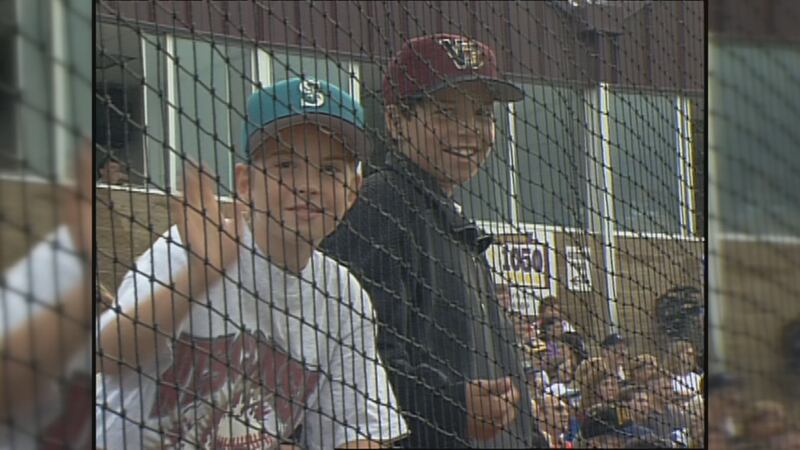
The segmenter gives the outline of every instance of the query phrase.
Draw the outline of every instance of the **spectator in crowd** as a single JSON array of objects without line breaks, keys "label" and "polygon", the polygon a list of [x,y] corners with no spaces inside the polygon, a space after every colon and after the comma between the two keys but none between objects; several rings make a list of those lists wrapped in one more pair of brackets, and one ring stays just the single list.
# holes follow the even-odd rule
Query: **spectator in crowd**
[{"label": "spectator in crowd", "polygon": [[567,404],[556,395],[545,393],[542,399],[538,417],[540,428],[547,439],[551,448],[564,448],[567,444],[567,434],[569,430],[570,414],[570,410]]},{"label": "spectator in crowd", "polygon": [[406,445],[412,447],[531,447],[533,420],[528,392],[523,386],[525,377],[514,334],[495,298],[495,285],[484,254],[492,240],[463,215],[453,198],[454,190],[476,176],[491,150],[495,135],[494,106],[523,99],[523,91],[500,77],[493,49],[464,35],[442,34],[412,38],[404,43],[387,68],[383,86],[386,126],[391,142],[384,166],[368,177],[357,202],[338,231],[324,245],[352,270],[372,296],[378,318],[380,351],[412,430]]},{"label": "spectator in crowd", "polygon": [[102,158],[98,168],[98,181],[110,185],[121,185],[128,182],[128,174],[123,168],[123,164],[119,159],[111,155],[107,155]]},{"label": "spectator in crowd", "polygon": [[674,391],[671,377],[661,376],[650,381],[646,386],[649,393],[649,400],[652,405],[652,411],[648,420],[645,425],[656,433],[661,438],[667,440],[681,440],[682,445],[687,446],[690,423],[684,411],[685,405],[681,404],[679,398]]},{"label": "spectator in crowd", "polygon": [[601,342],[602,355],[608,362],[617,377],[619,381],[625,381],[627,376],[625,367],[628,363],[628,357],[629,359],[627,344],[619,334],[614,333],[609,335]]},{"label": "spectator in crowd", "polygon": [[588,352],[583,337],[575,331],[566,331],[561,337],[561,341],[565,343],[571,351],[573,364],[576,367],[588,357]]},{"label": "spectator in crowd", "polygon": [[766,448],[778,448],[773,444],[777,443],[787,430],[787,421],[786,412],[784,406],[779,402],[771,400],[760,400],[755,402],[746,410],[744,420],[744,434],[746,441],[750,443],[753,447]]},{"label": "spectator in crowd", "polygon": [[741,413],[745,408],[746,401],[743,396],[743,383],[740,377],[727,373],[717,373],[709,376],[707,383],[708,395],[708,410],[709,448],[723,448],[740,436],[741,432],[743,419]]},{"label": "spectator in crowd", "polygon": [[661,374],[657,358],[650,354],[639,354],[632,359],[630,376],[633,383],[640,385],[645,385],[651,380],[660,376]]},{"label": "spectator in crowd", "polygon": [[616,380],[606,360],[600,357],[594,357],[586,360],[576,369],[574,377],[575,383],[581,395],[579,408],[578,412],[579,420],[585,415],[587,411],[593,407],[606,403],[607,400],[615,397],[614,387],[612,382],[608,381],[607,385],[601,390],[601,386],[606,380],[611,379]]},{"label": "spectator in crowd", "polygon": [[690,443],[690,447],[697,448],[705,448],[705,412],[704,399],[702,395],[694,395],[685,405],[685,413],[687,416],[689,428]]},{"label": "spectator in crowd", "polygon": [[687,341],[675,341],[670,343],[669,348],[668,360],[669,362],[667,366],[672,375],[673,388],[678,398],[685,401],[696,395],[700,394],[700,374],[694,371],[695,365],[695,353],[691,344]]},{"label": "spectator in crowd", "polygon": [[586,416],[582,421],[576,447],[581,448],[622,448],[630,439],[643,439],[652,440],[656,437],[651,430],[638,424],[631,422],[626,409],[614,406],[600,404],[588,410]]},{"label": "spectator in crowd", "polygon": [[620,391],[620,404],[628,410],[632,422],[643,425],[648,423],[650,416],[654,411],[652,402],[650,400],[650,393],[645,386],[636,384],[627,386]]},{"label": "spectator in crowd", "polygon": [[563,314],[556,298],[552,296],[547,296],[540,301],[538,314],[540,325],[540,327],[547,321],[552,318],[557,319],[561,324],[561,333],[568,333],[575,332],[576,330]]},{"label": "spectator in crowd", "polygon": [[[254,92],[247,101],[248,122],[242,128],[241,163],[236,164],[234,218],[222,218],[216,177],[191,161],[184,164],[184,203],[174,198],[170,208],[176,223],[161,236],[126,275],[118,290],[115,305],[99,318],[99,344],[104,360],[96,394],[96,442],[110,450],[117,448],[276,448],[282,444],[297,444],[307,449],[376,448],[408,435],[375,346],[374,317],[369,298],[346,268],[317,250],[322,239],[332,231],[355,200],[361,183],[358,153],[365,150],[363,110],[356,100],[335,86],[321,80],[293,78]],[[212,356],[217,352],[224,354],[225,365]]]}]

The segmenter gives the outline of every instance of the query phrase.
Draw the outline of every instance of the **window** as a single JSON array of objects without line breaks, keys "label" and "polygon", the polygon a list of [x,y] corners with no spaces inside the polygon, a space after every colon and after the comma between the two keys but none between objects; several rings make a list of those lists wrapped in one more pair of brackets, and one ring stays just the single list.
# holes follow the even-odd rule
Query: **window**
[{"label": "window", "polygon": [[[139,37],[134,31],[124,27],[102,24],[98,24],[96,29],[97,37],[95,45],[95,71],[93,129],[97,164],[105,164],[108,158],[117,159],[120,163],[118,170],[127,177],[127,182],[136,185],[143,185],[147,173],[143,148],[144,101],[142,87],[144,77],[142,56]],[[104,176],[100,176],[97,181],[117,184]],[[148,78],[145,89],[150,86]]]},{"label": "window", "polygon": [[706,186],[707,168],[706,164],[707,156],[706,145],[705,98],[693,97],[691,101],[691,130],[692,164],[694,180],[694,201],[695,229],[697,234],[705,237],[706,223],[706,208],[705,208],[707,196]]},{"label": "window", "polygon": [[15,1],[19,29],[16,36],[17,64],[17,74],[24,74],[24,79],[17,79],[20,97],[16,107],[18,140],[17,168],[24,167],[26,174],[50,178],[57,173],[54,148],[54,121],[42,111],[53,111],[54,103],[53,89],[52,22],[52,5],[50,1]]},{"label": "window", "polygon": [[679,168],[676,97],[664,95],[652,95],[611,91],[609,95],[609,138],[611,149],[612,176],[615,219],[619,231],[627,231],[678,234],[681,227],[681,203],[679,197]]},{"label": "window", "polygon": [[712,132],[716,166],[718,177],[711,182],[718,192],[721,230],[736,233],[800,236],[800,177],[800,152],[798,148],[800,141],[796,122],[800,101],[799,80],[796,67],[800,66],[800,52],[787,45],[760,46],[753,44],[719,42],[716,46],[717,69],[711,78],[710,115],[714,120]]},{"label": "window", "polygon": [[518,219],[527,223],[580,227],[583,222],[585,190],[583,138],[582,118],[579,91],[571,88],[540,85],[522,84],[526,99],[515,105],[514,116],[518,170]]},{"label": "window", "polygon": [[[177,60],[175,85],[176,103],[179,111],[175,138],[177,151],[203,163],[221,177],[222,195],[231,195],[233,188],[233,167],[236,162],[235,154],[245,109],[246,96],[250,94],[252,83],[251,50],[239,44],[225,44],[177,38],[175,42],[175,56]],[[176,164],[178,180],[182,171],[182,164]]]}]

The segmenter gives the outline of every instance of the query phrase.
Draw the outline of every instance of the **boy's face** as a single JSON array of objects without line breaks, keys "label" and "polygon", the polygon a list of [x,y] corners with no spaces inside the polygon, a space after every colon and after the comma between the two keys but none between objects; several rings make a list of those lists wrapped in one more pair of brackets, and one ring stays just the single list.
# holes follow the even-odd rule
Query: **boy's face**
[{"label": "boy's face", "polygon": [[450,190],[455,186],[463,184],[475,176],[487,157],[495,138],[493,99],[487,88],[476,84],[465,83],[456,88],[445,89],[434,94],[432,99],[427,99],[412,108],[412,113],[408,116],[399,113],[399,107],[392,107],[396,114],[387,114],[387,122],[390,134],[404,142],[407,149],[406,154],[425,171],[435,176],[445,190]]},{"label": "boy's face", "polygon": [[352,154],[337,137],[313,124],[301,124],[279,131],[279,139],[269,139],[253,152],[253,165],[236,164],[237,190],[242,199],[251,201],[253,208],[253,226],[255,230],[267,229],[267,235],[283,241],[301,239],[316,245],[331,232],[356,199],[362,176],[356,173],[356,163]]},{"label": "boy's face", "polygon": [[[550,394],[545,394],[542,411],[543,417],[541,418],[543,422],[551,426],[559,432],[567,432],[569,425],[569,409],[566,403],[565,403],[555,396]],[[557,436],[552,437],[557,438]]]},{"label": "boy's face", "polygon": [[618,398],[619,390],[618,382],[616,376],[609,376],[600,381],[598,385],[598,395],[601,401],[608,403],[615,401]]}]

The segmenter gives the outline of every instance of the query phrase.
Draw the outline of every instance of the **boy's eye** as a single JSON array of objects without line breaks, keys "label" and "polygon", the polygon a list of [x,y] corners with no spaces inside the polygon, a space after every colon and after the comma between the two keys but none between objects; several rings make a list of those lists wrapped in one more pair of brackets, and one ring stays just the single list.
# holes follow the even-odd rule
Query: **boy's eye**
[{"label": "boy's eye", "polygon": [[279,169],[293,169],[294,167],[294,161],[290,160],[283,160],[285,161],[280,161],[276,164]]},{"label": "boy's eye", "polygon": [[333,164],[325,164],[327,165],[323,165],[321,169],[323,173],[327,174],[334,175],[338,174],[342,172],[342,168],[337,165]]}]

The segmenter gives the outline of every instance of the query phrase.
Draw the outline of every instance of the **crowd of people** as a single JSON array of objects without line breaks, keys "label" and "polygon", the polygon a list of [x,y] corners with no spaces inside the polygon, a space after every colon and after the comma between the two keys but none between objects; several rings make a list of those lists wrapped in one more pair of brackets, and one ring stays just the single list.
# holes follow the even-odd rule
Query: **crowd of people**
[{"label": "crowd of people", "polygon": [[784,403],[772,399],[756,398],[748,392],[748,382],[744,377],[727,373],[719,373],[709,377],[708,392],[708,448],[719,449],[770,449],[793,450],[800,449],[800,431]]},{"label": "crowd of people", "polygon": [[645,353],[631,354],[631,344],[619,334],[608,334],[594,352],[584,338],[568,320],[555,299],[549,296],[541,301],[537,315],[526,315],[510,312],[525,359],[528,386],[538,426],[552,448],[696,448],[704,447],[704,418],[703,375],[692,344],[685,340],[668,341],[658,354]]}]

